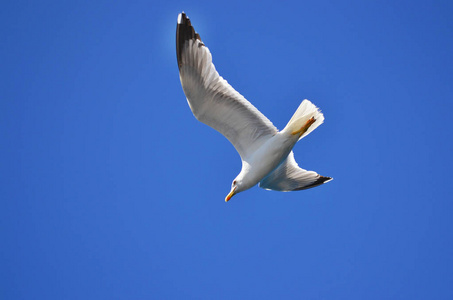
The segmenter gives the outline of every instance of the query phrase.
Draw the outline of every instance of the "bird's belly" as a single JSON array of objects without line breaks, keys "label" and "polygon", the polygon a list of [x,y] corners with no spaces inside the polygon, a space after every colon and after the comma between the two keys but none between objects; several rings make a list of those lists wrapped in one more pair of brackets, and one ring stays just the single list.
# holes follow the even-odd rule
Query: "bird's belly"
[{"label": "bird's belly", "polygon": [[291,137],[283,136],[280,134],[278,134],[272,138],[260,147],[253,156],[250,162],[251,170],[252,168],[255,175],[255,180],[257,184],[260,181],[281,164],[286,158],[291,151],[294,145],[297,141],[297,138],[294,142]]}]

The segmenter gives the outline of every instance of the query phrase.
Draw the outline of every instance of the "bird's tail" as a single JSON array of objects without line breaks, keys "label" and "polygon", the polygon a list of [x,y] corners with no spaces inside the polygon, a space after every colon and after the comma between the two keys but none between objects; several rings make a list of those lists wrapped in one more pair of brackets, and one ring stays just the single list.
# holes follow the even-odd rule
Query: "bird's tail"
[{"label": "bird's tail", "polygon": [[324,122],[324,117],[320,110],[313,104],[308,100],[304,99],[288,123],[283,131],[295,132],[300,131],[303,126],[313,117],[315,121],[306,130],[300,137],[299,140],[306,136]]}]

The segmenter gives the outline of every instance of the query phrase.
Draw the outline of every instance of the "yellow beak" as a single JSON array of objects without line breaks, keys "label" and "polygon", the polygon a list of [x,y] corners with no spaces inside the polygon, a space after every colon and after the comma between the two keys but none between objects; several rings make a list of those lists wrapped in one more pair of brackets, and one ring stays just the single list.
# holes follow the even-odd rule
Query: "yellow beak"
[{"label": "yellow beak", "polygon": [[225,200],[225,202],[228,202],[231,198],[232,197],[235,195],[235,192],[237,188],[237,186],[235,186],[226,197]]}]

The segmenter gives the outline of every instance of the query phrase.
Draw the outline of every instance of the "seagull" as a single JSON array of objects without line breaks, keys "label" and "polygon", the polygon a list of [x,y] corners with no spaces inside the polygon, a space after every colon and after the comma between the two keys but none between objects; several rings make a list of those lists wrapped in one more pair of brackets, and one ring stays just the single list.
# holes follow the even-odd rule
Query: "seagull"
[{"label": "seagull", "polygon": [[176,33],[176,52],[181,84],[191,110],[196,119],[215,129],[226,137],[233,145],[242,159],[242,169],[232,183],[230,191],[224,200],[228,202],[233,196],[254,186],[259,183],[259,187],[269,190],[282,191],[296,191],[316,187],[333,179],[323,176],[313,171],[308,171],[299,167],[295,160],[292,149],[298,141],[306,136],[324,122],[324,117],[318,108],[308,100],[304,99],[284,129],[279,131],[266,116],[265,116],[239,93],[224,79],[219,75],[212,61],[211,53],[202,41],[199,34],[195,30],[186,14],[183,12],[178,15]]}]

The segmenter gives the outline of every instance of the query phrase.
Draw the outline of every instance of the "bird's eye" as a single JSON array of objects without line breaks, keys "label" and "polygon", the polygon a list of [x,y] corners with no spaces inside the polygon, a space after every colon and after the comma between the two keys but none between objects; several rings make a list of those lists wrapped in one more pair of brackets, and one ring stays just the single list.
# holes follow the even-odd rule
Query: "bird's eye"
[{"label": "bird's eye", "polygon": [[236,185],[236,180],[234,180],[233,183],[233,185]]}]

